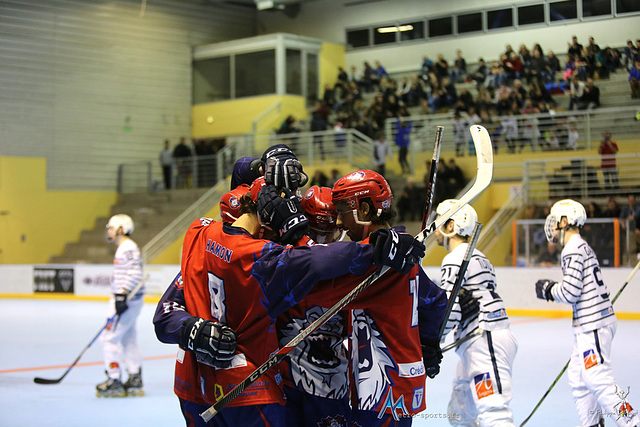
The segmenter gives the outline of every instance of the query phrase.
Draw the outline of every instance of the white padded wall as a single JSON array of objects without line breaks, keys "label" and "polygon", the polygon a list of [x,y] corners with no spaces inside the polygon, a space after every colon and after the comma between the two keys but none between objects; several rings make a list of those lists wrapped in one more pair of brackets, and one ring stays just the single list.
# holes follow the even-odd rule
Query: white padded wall
[{"label": "white padded wall", "polygon": [[47,183],[50,189],[107,190],[116,189],[117,164],[151,160],[157,166],[158,155],[165,137],[175,144],[180,136],[189,137],[191,114],[191,46],[251,36],[255,35],[255,13],[251,8],[229,6],[223,2],[196,0],[148,0],[142,17],[142,0],[101,1],[97,0],[1,0],[0,5],[0,155],[21,156],[45,156],[48,161]]}]

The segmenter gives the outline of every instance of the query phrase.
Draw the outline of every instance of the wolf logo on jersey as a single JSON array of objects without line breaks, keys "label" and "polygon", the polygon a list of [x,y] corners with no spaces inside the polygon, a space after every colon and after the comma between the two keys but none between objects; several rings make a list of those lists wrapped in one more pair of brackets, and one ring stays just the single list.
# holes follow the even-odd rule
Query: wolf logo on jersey
[{"label": "wolf logo on jersey", "polygon": [[[294,385],[313,395],[318,395],[330,398],[342,398],[348,394],[347,375],[336,375],[336,372],[346,372],[347,368],[346,350],[343,344],[344,327],[341,316],[335,316],[301,343],[295,349],[290,352],[290,357],[296,363],[291,363],[291,379]],[[280,330],[282,337],[281,342],[288,342],[325,312],[326,310],[317,306],[313,306],[304,312],[303,318],[293,317],[290,322],[282,326]]]},{"label": "wolf logo on jersey", "polygon": [[375,325],[375,321],[363,310],[356,309],[352,311],[353,336],[352,363],[359,379],[359,408],[363,410],[375,410],[391,386],[388,370],[398,371],[381,336]]},{"label": "wolf logo on jersey", "polygon": [[480,399],[494,394],[493,386],[491,378],[489,372],[481,374],[475,376],[474,379],[477,397]]}]

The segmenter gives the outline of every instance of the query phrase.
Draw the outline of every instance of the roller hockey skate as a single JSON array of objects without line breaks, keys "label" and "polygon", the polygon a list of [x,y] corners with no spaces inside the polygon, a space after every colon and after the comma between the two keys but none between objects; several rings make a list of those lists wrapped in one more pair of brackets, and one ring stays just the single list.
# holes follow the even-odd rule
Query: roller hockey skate
[{"label": "roller hockey skate", "polygon": [[130,374],[128,379],[123,385],[126,391],[127,396],[144,396],[144,390],[142,389],[143,385],[141,375],[141,371],[134,374]]},{"label": "roller hockey skate", "polygon": [[108,378],[105,382],[101,383],[96,386],[96,397],[125,397],[127,394],[124,386],[120,380],[116,379]]}]

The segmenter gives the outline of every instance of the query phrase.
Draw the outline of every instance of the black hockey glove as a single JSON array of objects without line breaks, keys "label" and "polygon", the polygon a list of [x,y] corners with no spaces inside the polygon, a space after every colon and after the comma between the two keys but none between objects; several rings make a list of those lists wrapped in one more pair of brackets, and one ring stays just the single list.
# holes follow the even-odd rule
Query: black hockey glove
[{"label": "black hockey glove", "polygon": [[294,244],[308,231],[308,220],[304,213],[300,200],[289,189],[285,188],[278,190],[274,185],[266,185],[259,192],[257,201],[258,213],[261,223],[277,233],[277,242],[283,244]]},{"label": "black hockey glove", "polygon": [[440,347],[439,343],[433,344],[423,344],[422,345],[423,363],[425,367],[425,372],[428,377],[433,379],[437,376],[440,371],[440,364],[442,360],[443,356]]},{"label": "black hockey glove", "polygon": [[555,301],[550,291],[557,282],[552,281],[547,279],[541,279],[536,282],[535,286],[536,294],[537,298],[542,299],[549,301]]},{"label": "black hockey glove", "polygon": [[390,267],[403,274],[409,273],[414,266],[425,255],[425,245],[415,239],[411,235],[403,233],[398,233],[389,229],[382,228],[377,230],[370,235],[369,243],[374,246],[373,261],[373,265],[385,265]]},{"label": "black hockey glove", "polygon": [[114,294],[116,315],[121,315],[128,309],[127,298],[127,294],[121,293],[117,293],[119,294]]},{"label": "black hockey glove", "polygon": [[216,368],[226,368],[230,366],[237,346],[237,338],[235,332],[229,327],[220,323],[198,317],[193,317],[184,321],[182,335],[180,345],[183,349],[194,352],[198,362],[203,363]]},{"label": "black hockey glove", "polygon": [[458,294],[458,301],[460,306],[461,314],[461,324],[465,325],[467,322],[478,315],[480,309],[480,305],[478,300],[472,296],[472,291],[469,291],[461,287]]},{"label": "black hockey glove", "polygon": [[294,157],[272,157],[267,160],[264,169],[265,183],[269,185],[274,185],[278,188],[288,188],[292,190],[295,190],[305,185],[308,181],[308,176],[303,172],[303,168],[300,162]]}]

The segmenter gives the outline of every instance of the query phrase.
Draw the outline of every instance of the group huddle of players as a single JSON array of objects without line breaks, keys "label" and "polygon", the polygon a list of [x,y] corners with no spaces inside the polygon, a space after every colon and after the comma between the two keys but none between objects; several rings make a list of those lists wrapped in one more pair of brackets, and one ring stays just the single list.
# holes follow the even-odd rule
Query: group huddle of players
[{"label": "group huddle of players", "polygon": [[[474,250],[463,280],[463,290],[446,320],[447,293],[453,288],[473,228],[478,220],[476,212],[467,204],[434,233],[438,242],[450,252],[443,261],[438,285],[427,276],[419,263],[424,255],[424,245],[398,227],[392,227],[392,191],[386,180],[375,171],[359,170],[340,178],[332,188],[312,186],[301,196],[301,189],[308,179],[294,153],[284,144],[270,147],[260,159],[242,158],[235,163],[230,190],[220,200],[221,223],[205,217],[194,221],[185,234],[180,271],[159,302],[153,321],[159,341],[179,345],[174,386],[187,426],[410,426],[413,417],[426,409],[426,383],[438,374],[442,357],[440,327],[445,322],[445,334],[455,329],[459,359],[447,414],[451,425],[514,426],[509,403],[512,397],[511,368],[518,348],[503,302],[497,293],[493,266],[480,251]],[[296,347],[281,364],[267,371],[206,423],[199,415],[229,392],[379,267],[387,265],[391,269]],[[538,297],[562,299],[550,290],[554,283],[536,284]],[[455,201],[448,200],[438,205],[436,213],[442,216]],[[336,241],[342,232],[352,241]]]}]

